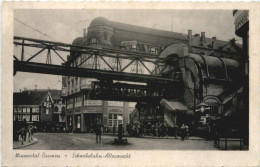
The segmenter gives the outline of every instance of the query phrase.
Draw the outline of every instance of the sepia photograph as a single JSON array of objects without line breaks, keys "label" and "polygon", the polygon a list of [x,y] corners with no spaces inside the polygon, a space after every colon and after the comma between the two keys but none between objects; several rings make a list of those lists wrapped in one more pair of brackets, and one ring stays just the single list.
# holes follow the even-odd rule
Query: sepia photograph
[{"label": "sepia photograph", "polygon": [[249,151],[249,10],[213,10],[142,9],[15,9],[13,17],[13,150],[181,150]]}]

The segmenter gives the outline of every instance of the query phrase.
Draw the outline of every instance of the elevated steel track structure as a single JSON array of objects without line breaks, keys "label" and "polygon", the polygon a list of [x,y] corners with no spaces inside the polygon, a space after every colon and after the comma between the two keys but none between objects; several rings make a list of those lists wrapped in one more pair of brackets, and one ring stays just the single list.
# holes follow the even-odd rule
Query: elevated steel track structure
[{"label": "elevated steel track structure", "polygon": [[[50,41],[29,38],[14,36],[13,44],[17,47],[21,47],[21,53],[18,55],[13,55],[14,59],[14,76],[17,71],[46,74],[90,78],[94,78],[100,81],[99,85],[96,81],[94,88],[98,85],[101,86],[104,91],[98,93],[97,89],[93,89],[91,94],[89,91],[81,91],[93,95],[90,97],[96,99],[109,100],[113,99],[137,101],[144,97],[148,100],[151,98],[157,99],[166,95],[175,94],[171,91],[175,91],[182,87],[181,79],[163,75],[164,70],[170,66],[166,59],[159,58],[157,54],[110,48],[99,46],[80,46]],[[84,63],[92,57],[94,58],[92,68],[88,68],[82,67]],[[133,84],[113,84],[113,81],[121,81],[145,83],[145,85]],[[106,70],[102,69],[98,69],[97,58],[103,61],[108,67]],[[25,52],[29,48],[37,48],[38,50],[26,59]],[[122,94],[110,94],[118,89],[118,87],[126,92],[133,92],[129,94],[120,93]],[[129,66],[135,64],[135,69],[132,73],[125,71]],[[116,66],[112,67],[107,60],[108,57],[114,59]],[[75,58],[81,55],[86,55],[80,62],[74,63]],[[144,69],[146,69],[148,74],[140,74],[139,69],[141,64]],[[64,55],[61,53],[64,52],[71,55],[65,60]],[[61,64],[54,60],[54,56],[59,57]],[[128,60],[127,64],[123,65],[121,60]],[[147,65],[147,63],[153,66],[152,67]],[[42,61],[39,62],[39,56]],[[43,53],[47,51],[47,55]]]}]

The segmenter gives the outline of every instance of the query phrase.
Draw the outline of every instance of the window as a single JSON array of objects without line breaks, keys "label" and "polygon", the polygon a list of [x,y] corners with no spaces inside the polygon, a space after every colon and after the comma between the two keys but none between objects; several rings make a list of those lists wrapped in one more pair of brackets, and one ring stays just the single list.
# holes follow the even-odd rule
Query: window
[{"label": "window", "polygon": [[75,105],[75,107],[81,107],[81,95],[80,97],[76,97],[75,100],[76,100]]},{"label": "window", "polygon": [[137,50],[137,46],[136,45],[132,45],[132,50],[135,51]]},{"label": "window", "polygon": [[59,111],[59,109],[56,105],[54,110],[56,111],[54,112],[57,112]]},{"label": "window", "polygon": [[99,41],[95,38],[91,38],[90,40],[90,44],[95,44],[95,45],[99,43]]},{"label": "window", "polygon": [[23,119],[21,120],[26,119],[26,121],[30,121],[30,115],[23,115]]},{"label": "window", "polygon": [[50,108],[46,107],[46,115],[50,114],[49,113],[49,109]]},{"label": "window", "polygon": [[39,108],[32,108],[32,113],[39,113]]},{"label": "window", "polygon": [[18,109],[20,108],[14,108],[14,113],[18,113]]},{"label": "window", "polygon": [[19,108],[16,108],[18,113],[22,113],[22,108],[18,107]]},{"label": "window", "polygon": [[26,108],[24,106],[22,109],[23,114],[24,113],[26,113]]},{"label": "window", "polygon": [[77,128],[80,128],[80,120],[81,122],[80,118],[82,117],[78,116],[77,119]]},{"label": "window", "polygon": [[74,103],[73,99],[69,99],[68,101],[67,99],[67,109],[72,109],[73,107],[73,101]]},{"label": "window", "polygon": [[123,124],[123,118],[122,114],[109,114],[108,125],[108,126],[113,127],[113,126],[117,127],[119,124]]},{"label": "window", "polygon": [[39,121],[39,115],[32,115],[32,121]]},{"label": "window", "polygon": [[113,120],[108,120],[108,126],[112,127],[113,126],[112,121]]},{"label": "window", "polygon": [[152,47],[150,47],[150,52],[156,54],[158,53],[158,48]]}]

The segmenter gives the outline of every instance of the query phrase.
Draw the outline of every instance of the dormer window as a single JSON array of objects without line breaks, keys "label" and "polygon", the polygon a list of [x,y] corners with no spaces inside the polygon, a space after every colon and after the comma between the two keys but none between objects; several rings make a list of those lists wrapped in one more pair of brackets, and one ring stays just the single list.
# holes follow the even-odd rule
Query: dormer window
[{"label": "dormer window", "polygon": [[95,38],[91,38],[90,40],[90,44],[96,45],[100,42]]},{"label": "dormer window", "polygon": [[137,46],[135,45],[133,45],[131,46],[133,51],[136,51],[137,50]]},{"label": "dormer window", "polygon": [[150,53],[152,53],[157,54],[158,52],[158,48],[152,47],[150,47]]}]

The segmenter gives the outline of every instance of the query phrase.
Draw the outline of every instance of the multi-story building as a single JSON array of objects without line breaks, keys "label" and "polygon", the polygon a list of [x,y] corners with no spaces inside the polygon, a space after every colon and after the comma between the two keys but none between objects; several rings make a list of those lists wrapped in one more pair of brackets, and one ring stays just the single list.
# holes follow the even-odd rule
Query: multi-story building
[{"label": "multi-story building", "polygon": [[53,117],[53,122],[56,124],[60,125],[61,127],[65,127],[65,100],[61,98],[61,92],[62,94],[61,90],[48,90],[48,91],[50,94],[53,101],[54,108]]},{"label": "multi-story building", "polygon": [[[205,32],[198,34],[192,35],[192,30],[188,30],[188,34],[184,34],[173,32],[165,31],[149,28],[115,22],[101,17],[93,19],[86,33],[86,29],[83,30],[83,37],[79,37],[74,40],[72,44],[79,46],[89,46],[96,47],[103,46],[105,47],[151,53],[158,56],[165,48],[172,44],[184,44],[188,46],[190,53],[213,56],[223,58],[231,58],[240,61],[240,47],[234,40],[226,41],[217,40],[216,37],[206,38]],[[86,131],[92,127],[94,119],[101,118],[104,125],[111,128],[123,122],[124,127],[129,121],[129,112],[133,111],[136,103],[103,101],[99,100],[90,100],[87,95],[82,91],[91,89],[91,82],[96,80],[92,79],[75,77],[64,77],[63,93],[66,98],[66,127],[71,130]],[[87,68],[92,68],[104,70],[108,69],[107,65],[98,58],[87,54],[78,54],[72,50],[71,54],[68,58],[67,63],[74,67],[79,65],[80,67]],[[153,119],[161,117],[160,114],[153,105],[148,104],[147,107],[142,107],[144,113],[137,114],[145,119]],[[137,71],[134,67],[138,64],[133,64],[124,72],[147,73],[144,69],[139,67]],[[113,58],[107,60],[112,68],[116,68],[116,64]],[[127,63],[122,60],[121,64]]]},{"label": "multi-story building", "polygon": [[61,90],[26,90],[26,91],[14,93],[13,96],[13,118],[14,120],[18,119],[18,121],[22,121],[26,118],[26,122],[30,124],[36,125],[39,131],[52,131],[54,126],[53,127],[54,123],[57,123],[64,124],[65,120],[64,119],[65,113],[62,119],[62,106],[64,111],[65,112],[65,105],[62,102],[60,94],[61,94]]}]

